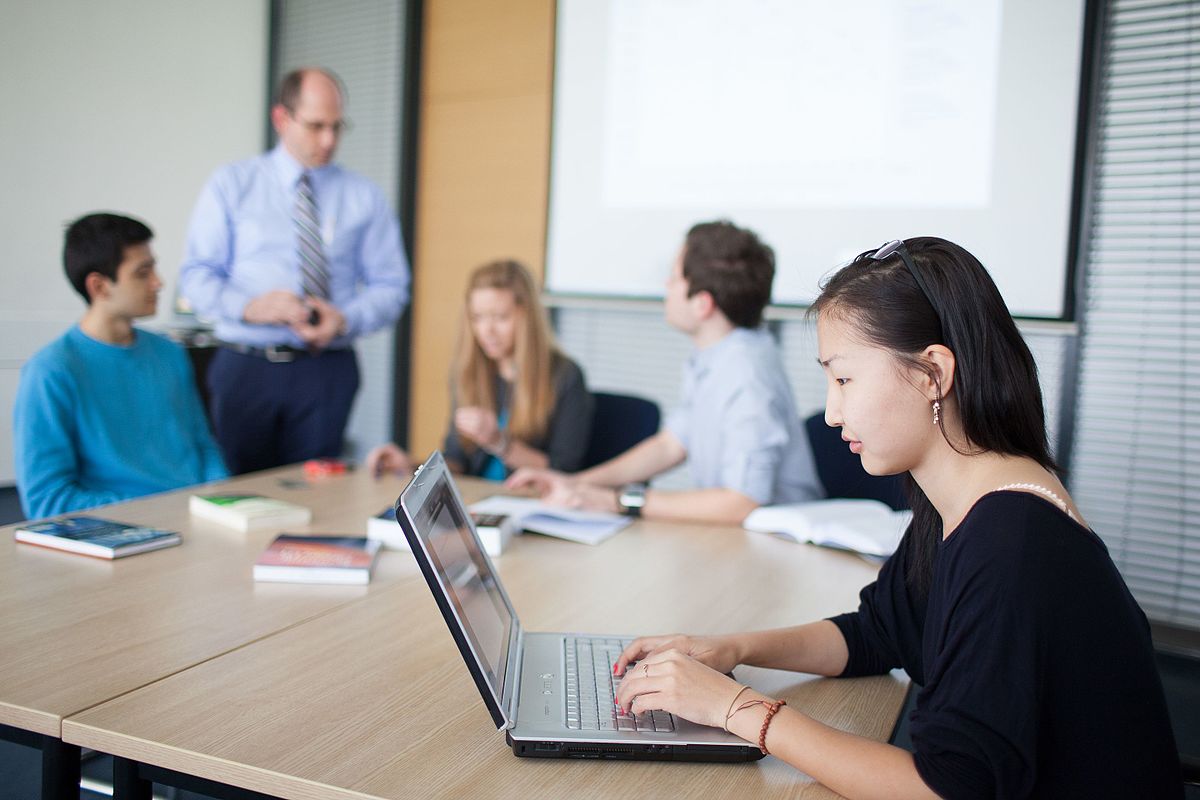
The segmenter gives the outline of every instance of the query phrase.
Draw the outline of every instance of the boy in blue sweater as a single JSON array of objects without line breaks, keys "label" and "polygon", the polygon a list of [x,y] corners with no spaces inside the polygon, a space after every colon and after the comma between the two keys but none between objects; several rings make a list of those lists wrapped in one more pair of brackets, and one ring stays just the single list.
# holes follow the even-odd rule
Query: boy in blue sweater
[{"label": "boy in blue sweater", "polygon": [[23,366],[14,409],[14,445],[18,488],[26,516],[35,519],[227,477],[227,470],[209,429],[187,357],[179,346],[160,336],[133,327],[133,320],[155,314],[161,282],[150,246],[151,230],[139,221],[113,214],[89,214],[72,223],[66,230],[63,259],[68,280],[89,305],[80,322],[36,354]]}]

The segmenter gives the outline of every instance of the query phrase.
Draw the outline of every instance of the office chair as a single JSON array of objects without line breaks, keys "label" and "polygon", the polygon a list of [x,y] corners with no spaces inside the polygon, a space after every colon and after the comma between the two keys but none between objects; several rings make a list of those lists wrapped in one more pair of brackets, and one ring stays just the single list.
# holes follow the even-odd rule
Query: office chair
[{"label": "office chair", "polygon": [[823,413],[817,413],[805,419],[805,426],[820,480],[828,498],[875,499],[885,503],[895,511],[910,508],[902,476],[872,476],[863,469],[860,457],[849,450],[846,442],[841,439],[840,429],[831,427],[825,423]]},{"label": "office chair", "polygon": [[582,465],[585,469],[608,460],[657,433],[661,416],[659,406],[650,400],[634,396],[605,393],[593,393],[595,402],[591,438]]}]

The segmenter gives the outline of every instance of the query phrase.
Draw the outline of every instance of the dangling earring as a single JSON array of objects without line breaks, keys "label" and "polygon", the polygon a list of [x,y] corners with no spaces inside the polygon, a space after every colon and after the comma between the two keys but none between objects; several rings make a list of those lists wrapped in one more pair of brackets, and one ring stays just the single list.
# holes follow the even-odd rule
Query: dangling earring
[{"label": "dangling earring", "polygon": [[933,409],[933,426],[938,427],[940,423],[940,400],[935,400],[932,405]]}]

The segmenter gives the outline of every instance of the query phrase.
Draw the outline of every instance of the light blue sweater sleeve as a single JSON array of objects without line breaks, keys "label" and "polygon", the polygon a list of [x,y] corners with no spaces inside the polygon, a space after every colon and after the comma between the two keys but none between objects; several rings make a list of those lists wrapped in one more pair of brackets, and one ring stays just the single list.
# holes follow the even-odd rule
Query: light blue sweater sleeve
[{"label": "light blue sweater sleeve", "polygon": [[81,434],[75,412],[81,400],[71,375],[59,366],[35,359],[23,367],[14,406],[14,450],[17,482],[26,517],[34,519],[123,500],[128,495],[109,488],[87,488],[80,482],[81,474],[77,442]]}]

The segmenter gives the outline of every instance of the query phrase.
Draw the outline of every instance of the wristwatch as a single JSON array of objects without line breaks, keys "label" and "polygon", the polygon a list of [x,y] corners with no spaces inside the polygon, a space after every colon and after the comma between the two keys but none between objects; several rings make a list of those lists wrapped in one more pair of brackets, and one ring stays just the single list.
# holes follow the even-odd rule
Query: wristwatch
[{"label": "wristwatch", "polygon": [[622,514],[632,517],[640,517],[645,504],[647,484],[643,482],[627,483],[618,493],[617,502]]}]

